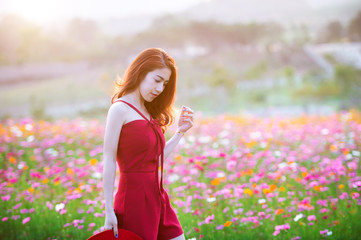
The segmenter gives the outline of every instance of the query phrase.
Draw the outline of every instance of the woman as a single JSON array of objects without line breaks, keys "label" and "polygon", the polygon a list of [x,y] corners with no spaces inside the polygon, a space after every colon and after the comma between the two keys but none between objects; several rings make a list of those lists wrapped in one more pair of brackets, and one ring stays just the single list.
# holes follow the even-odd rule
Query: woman
[{"label": "woman", "polygon": [[[191,109],[183,107],[179,118],[177,131],[171,139],[165,144],[164,133],[169,125],[173,123],[174,119],[172,106],[175,100],[177,72],[174,61],[163,49],[151,48],[145,50],[137,56],[127,69],[122,80],[117,82],[111,105],[108,112],[105,131],[103,154],[103,185],[106,205],[105,206],[106,212],[104,230],[113,228],[116,238],[118,233],[118,228],[130,230],[146,240],[163,239],[185,239],[182,228],[170,202],[167,193],[163,188],[163,162],[175,147],[184,133],[193,126],[193,113]],[[120,178],[113,205],[113,190],[117,161],[120,172]],[[161,172],[159,177],[159,167]]]}]

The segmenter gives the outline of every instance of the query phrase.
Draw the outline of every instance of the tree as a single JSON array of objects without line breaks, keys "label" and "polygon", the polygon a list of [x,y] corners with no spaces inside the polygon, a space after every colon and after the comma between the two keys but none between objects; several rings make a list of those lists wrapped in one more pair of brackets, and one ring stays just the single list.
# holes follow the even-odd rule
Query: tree
[{"label": "tree", "polygon": [[231,91],[235,89],[236,85],[236,80],[234,76],[229,73],[227,69],[220,65],[215,65],[213,68],[211,75],[205,78],[206,82],[212,87],[215,88],[220,87],[224,87],[229,90]]},{"label": "tree", "polygon": [[319,37],[319,41],[324,42],[330,42],[339,41],[342,39],[344,30],[343,27],[339,21],[333,21],[328,23],[323,31],[322,30]]},{"label": "tree", "polygon": [[205,77],[205,81],[213,88],[212,93],[215,97],[211,99],[213,105],[216,111],[217,109],[218,113],[223,113],[225,113],[224,112],[228,106],[229,105],[230,95],[235,92],[237,88],[236,83],[236,79],[229,73],[227,69],[220,65],[215,65],[213,68],[211,75],[207,77]]},{"label": "tree", "polygon": [[351,40],[358,41],[360,41],[361,39],[361,11],[359,11],[357,15],[350,21],[348,28],[348,34]]},{"label": "tree", "polygon": [[67,33],[70,38],[74,40],[78,43],[87,45],[93,43],[98,36],[100,31],[98,26],[95,21],[89,20],[85,20],[78,18],[73,18],[69,23],[67,27]]}]

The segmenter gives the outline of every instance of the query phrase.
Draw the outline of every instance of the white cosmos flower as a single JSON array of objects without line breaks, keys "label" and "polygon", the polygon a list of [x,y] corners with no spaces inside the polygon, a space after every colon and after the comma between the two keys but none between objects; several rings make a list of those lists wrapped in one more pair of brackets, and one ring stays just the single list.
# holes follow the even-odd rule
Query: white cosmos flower
[{"label": "white cosmos flower", "polygon": [[59,203],[61,204],[57,204],[55,207],[55,210],[58,212],[59,211],[65,207],[65,204],[63,203]]},{"label": "white cosmos flower", "polygon": [[329,130],[324,128],[324,129],[321,130],[321,134],[324,135],[328,135],[329,134]]},{"label": "white cosmos flower", "polygon": [[24,169],[22,168],[26,165],[25,162],[20,162],[17,167],[19,169]]},{"label": "white cosmos flower", "polygon": [[225,175],[225,173],[223,172],[217,172],[217,178],[224,177]]},{"label": "white cosmos flower", "polygon": [[33,126],[30,124],[26,124],[25,127],[26,130],[29,131],[33,130]]},{"label": "white cosmos flower", "polygon": [[179,175],[175,174],[170,174],[172,175],[169,175],[168,179],[171,183],[178,180],[179,179]]},{"label": "white cosmos flower", "polygon": [[355,150],[353,150],[352,153],[354,156],[360,156],[360,152]]},{"label": "white cosmos flower", "polygon": [[32,135],[27,137],[27,142],[30,142],[34,141],[35,137]]},{"label": "white cosmos flower", "polygon": [[262,134],[260,133],[262,132],[257,131],[255,132],[251,132],[249,135],[251,139],[256,139],[260,138]]},{"label": "white cosmos flower", "polygon": [[301,213],[297,215],[296,216],[294,219],[295,223],[296,222],[300,219],[304,217],[305,216]]},{"label": "white cosmos flower", "polygon": [[102,175],[100,172],[94,172],[91,176],[93,177],[91,178],[100,179]]},{"label": "white cosmos flower", "polygon": [[275,152],[274,150],[274,154],[276,157],[280,157],[281,156],[281,152],[277,150]]},{"label": "white cosmos flower", "polygon": [[281,162],[283,163],[278,164],[278,168],[281,169],[287,167],[287,163],[285,162]]},{"label": "white cosmos flower", "polygon": [[203,136],[201,137],[197,140],[201,143],[207,143],[211,141],[213,139],[209,136]]}]

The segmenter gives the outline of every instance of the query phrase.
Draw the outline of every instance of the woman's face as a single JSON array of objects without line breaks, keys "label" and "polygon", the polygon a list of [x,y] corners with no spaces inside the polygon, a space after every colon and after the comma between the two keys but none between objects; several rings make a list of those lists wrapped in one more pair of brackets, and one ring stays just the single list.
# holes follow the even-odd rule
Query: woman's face
[{"label": "woman's face", "polygon": [[143,81],[140,83],[139,90],[141,96],[145,101],[150,102],[154,100],[159,94],[161,94],[168,82],[171,75],[171,70],[168,68],[162,68],[160,69],[155,69],[154,71],[148,72]]}]

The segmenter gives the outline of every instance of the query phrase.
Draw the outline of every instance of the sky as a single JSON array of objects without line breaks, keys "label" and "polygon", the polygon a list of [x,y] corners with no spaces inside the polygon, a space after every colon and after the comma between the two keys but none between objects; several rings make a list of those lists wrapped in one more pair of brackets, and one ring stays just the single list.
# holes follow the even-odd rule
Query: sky
[{"label": "sky", "polygon": [[[164,0],[129,0],[127,1],[121,0],[54,0],[0,0],[0,16],[10,13],[13,13],[19,15],[27,20],[34,22],[41,23],[77,17],[88,18],[98,20],[113,17],[122,17],[147,14],[148,15],[157,15],[169,13],[174,13],[182,11],[193,5],[203,2],[213,0],[182,0],[178,1]],[[312,8],[321,8],[330,4],[340,4],[345,0],[306,0]]]}]

